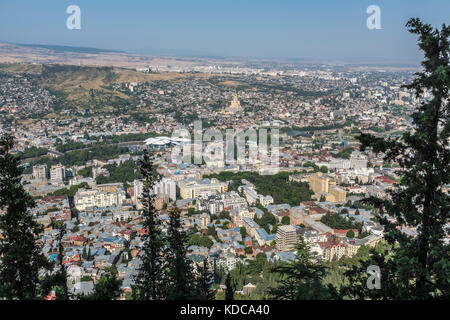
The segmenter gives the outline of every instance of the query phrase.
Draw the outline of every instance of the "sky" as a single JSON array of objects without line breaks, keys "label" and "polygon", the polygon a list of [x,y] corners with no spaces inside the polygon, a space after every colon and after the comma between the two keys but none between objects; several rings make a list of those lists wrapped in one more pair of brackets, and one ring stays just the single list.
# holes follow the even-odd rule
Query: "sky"
[{"label": "sky", "polygon": [[[410,17],[419,17],[425,22],[439,28],[443,23],[450,24],[450,0],[310,0],[236,1],[164,0],[160,1],[146,0],[107,0],[0,0],[0,40],[15,43],[79,46],[119,50],[132,53],[154,55],[247,58],[276,58],[313,59],[332,61],[408,64],[418,64],[422,56],[416,45],[417,38],[406,31],[405,24]],[[66,10],[69,5],[79,5],[81,12],[81,30],[69,30],[66,26],[67,15]],[[369,5],[379,5],[381,15],[381,29],[369,30],[365,24],[369,15],[366,10]]]}]

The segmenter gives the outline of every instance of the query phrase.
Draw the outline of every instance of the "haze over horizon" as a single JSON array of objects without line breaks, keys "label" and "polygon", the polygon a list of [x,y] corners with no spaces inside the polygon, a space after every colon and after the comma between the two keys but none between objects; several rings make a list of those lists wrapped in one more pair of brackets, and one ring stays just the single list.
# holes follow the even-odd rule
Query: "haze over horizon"
[{"label": "haze over horizon", "polygon": [[[44,0],[38,3],[29,1],[3,2],[0,6],[0,40],[18,44],[34,44],[85,47],[118,50],[136,54],[190,57],[254,58],[271,59],[298,59],[335,62],[358,63],[418,64],[423,57],[417,49],[415,37],[407,32],[405,24],[409,18],[420,16],[423,21],[437,27],[448,20],[450,2],[442,0],[433,1],[433,6],[416,0],[384,1],[348,1],[344,3],[327,0],[318,3],[293,1],[263,1],[242,3],[232,0],[225,3],[215,3],[199,0],[186,2],[178,1],[144,1],[138,0],[130,2],[93,1],[54,1]],[[66,28],[66,8],[73,3],[81,8],[81,30],[70,30]],[[366,12],[367,7],[374,4],[381,8],[381,30],[369,30],[366,26],[366,21],[369,16]]]}]

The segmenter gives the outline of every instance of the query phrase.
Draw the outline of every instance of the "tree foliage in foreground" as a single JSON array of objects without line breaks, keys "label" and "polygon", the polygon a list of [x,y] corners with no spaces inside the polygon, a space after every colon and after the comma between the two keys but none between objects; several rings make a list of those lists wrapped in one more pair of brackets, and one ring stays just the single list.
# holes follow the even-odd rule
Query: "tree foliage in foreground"
[{"label": "tree foliage in foreground", "polygon": [[194,277],[191,268],[190,260],[187,255],[188,253],[188,238],[186,232],[182,229],[181,220],[181,214],[179,209],[175,208],[169,212],[169,216],[170,220],[167,233],[167,249],[165,253],[165,256],[167,260],[167,271],[166,276],[168,288],[168,294],[167,299],[174,300],[181,300],[192,299],[195,294]]},{"label": "tree foliage in foreground", "polygon": [[[360,267],[355,267],[348,272],[351,281],[346,291],[352,298],[391,299],[448,299],[450,291],[450,247],[443,242],[445,235],[444,226],[449,222],[449,196],[442,191],[442,187],[450,182],[450,159],[449,140],[450,136],[449,103],[450,72],[449,57],[450,49],[449,45],[450,27],[445,24],[438,30],[416,18],[409,20],[406,26],[411,33],[418,35],[420,49],[424,52],[423,71],[416,73],[416,79],[405,88],[414,90],[418,99],[426,92],[431,94],[431,99],[422,99],[420,104],[412,115],[416,130],[404,133],[401,139],[385,139],[363,134],[359,138],[362,144],[362,149],[371,148],[375,152],[385,153],[384,161],[396,161],[402,170],[399,187],[390,192],[390,201],[373,198],[366,200],[377,207],[384,216],[379,220],[385,227],[385,237],[393,249],[373,253],[370,259]],[[368,290],[366,283],[367,276],[366,269],[368,265],[379,265],[381,272],[381,290]],[[403,226],[417,228],[417,237],[412,237],[400,232]],[[396,222],[388,221],[387,216],[394,218]]]},{"label": "tree foliage in foreground", "polygon": [[326,268],[318,256],[314,253],[310,251],[310,247],[301,236],[296,246],[296,251],[295,258],[287,263],[283,263],[273,268],[272,272],[278,274],[282,277],[275,286],[269,289],[268,294],[270,299],[281,300],[327,300],[337,298],[337,293],[332,286],[323,284],[323,279],[326,274]]},{"label": "tree foliage in foreground", "polygon": [[24,189],[21,180],[23,170],[20,164],[20,159],[10,153],[14,145],[12,136],[6,135],[0,139],[0,211],[4,210],[0,217],[0,296],[9,299],[36,299],[39,289],[39,270],[49,267],[45,258],[37,242],[43,229],[34,219],[29,210],[35,206],[34,200]]},{"label": "tree foliage in foreground", "polygon": [[143,226],[147,232],[143,236],[143,253],[141,257],[142,263],[138,270],[138,274],[135,278],[135,283],[133,287],[133,298],[140,300],[156,300],[163,299],[166,295],[166,289],[163,285],[164,277],[164,271],[166,263],[165,259],[163,258],[164,242],[162,238],[161,223],[157,215],[157,212],[154,206],[155,195],[152,192],[154,184],[155,185],[157,177],[156,171],[150,160],[148,153],[146,153],[141,161],[140,166],[141,173],[144,178],[143,183],[143,191],[141,199],[144,207],[143,214]]}]

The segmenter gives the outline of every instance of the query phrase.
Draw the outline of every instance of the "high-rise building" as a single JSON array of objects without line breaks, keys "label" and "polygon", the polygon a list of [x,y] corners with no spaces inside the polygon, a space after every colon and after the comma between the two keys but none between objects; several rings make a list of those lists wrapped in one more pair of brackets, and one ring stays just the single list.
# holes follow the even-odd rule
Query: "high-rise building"
[{"label": "high-rise building", "polygon": [[48,168],[46,164],[42,164],[44,165],[37,165],[33,166],[32,177],[35,179],[42,179],[44,180],[48,178]]},{"label": "high-rise building", "polygon": [[136,204],[137,203],[142,195],[143,191],[143,182],[140,180],[134,180],[133,185],[133,189],[134,193],[133,200]]},{"label": "high-rise building", "polygon": [[65,167],[60,164],[56,165],[51,166],[50,171],[50,180],[63,180],[65,177]]},{"label": "high-rise building", "polygon": [[336,186],[336,181],[333,180],[328,176],[320,172],[318,172],[308,177],[309,186],[311,190],[315,193],[315,197],[318,199],[324,196],[326,201],[333,202],[346,202],[346,191]]},{"label": "high-rise building", "polygon": [[326,196],[326,200],[330,202],[345,202],[346,200],[346,191],[336,186],[330,186],[329,191],[329,192]]},{"label": "high-rise building", "polygon": [[310,184],[310,189],[315,193],[324,193],[322,192],[328,193],[328,188],[330,180],[329,176],[324,175],[320,172],[315,173],[317,174],[313,174],[308,178],[309,186]]},{"label": "high-rise building", "polygon": [[297,234],[296,229],[294,226],[290,225],[283,225],[278,227],[276,237],[276,248],[281,251],[289,251],[293,249],[298,241],[298,237]]},{"label": "high-rise building", "polygon": [[207,227],[210,223],[211,219],[209,214],[205,213],[204,213],[200,215],[200,221],[199,225],[201,229],[206,229]]},{"label": "high-rise building", "polygon": [[154,189],[155,194],[159,196],[167,196],[172,201],[176,201],[176,183],[172,179],[164,177],[160,181],[155,184]]}]

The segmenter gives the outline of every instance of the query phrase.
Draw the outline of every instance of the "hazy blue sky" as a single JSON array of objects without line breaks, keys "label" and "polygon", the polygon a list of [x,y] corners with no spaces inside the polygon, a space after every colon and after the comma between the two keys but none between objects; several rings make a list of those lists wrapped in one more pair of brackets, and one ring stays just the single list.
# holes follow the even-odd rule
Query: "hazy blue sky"
[{"label": "hazy blue sky", "polygon": [[[52,0],[25,1],[17,0],[0,0],[0,40],[19,43],[70,45],[123,50],[134,53],[164,55],[246,57],[269,57],[317,59],[335,59],[351,61],[396,62],[410,63],[419,61],[421,56],[416,47],[416,37],[407,33],[404,26],[409,17],[420,17],[426,22],[438,26],[445,22],[450,25],[450,0],[356,0],[264,1],[233,1],[164,0],[160,1],[145,0]],[[81,7],[81,30],[67,30],[66,25],[66,9],[71,3]],[[366,26],[366,8],[373,3],[381,7],[381,30],[368,30]]]}]

